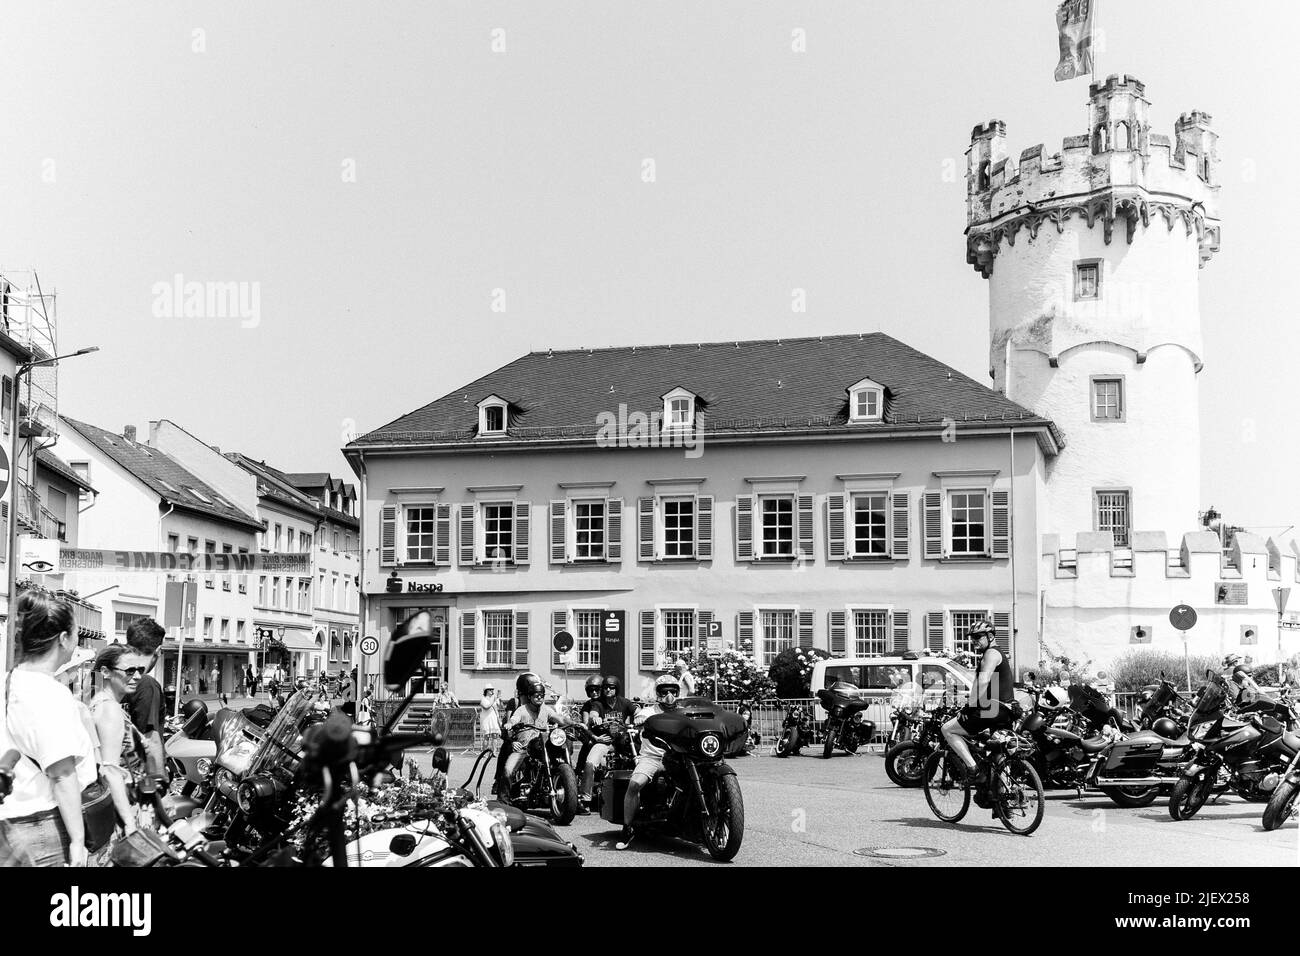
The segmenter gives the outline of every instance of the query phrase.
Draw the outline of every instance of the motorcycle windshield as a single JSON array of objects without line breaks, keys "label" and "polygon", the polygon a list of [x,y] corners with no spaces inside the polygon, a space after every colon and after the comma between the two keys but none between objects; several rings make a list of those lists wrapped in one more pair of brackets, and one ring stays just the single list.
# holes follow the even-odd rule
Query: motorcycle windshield
[{"label": "motorcycle windshield", "polygon": [[302,733],[307,715],[312,711],[319,693],[300,689],[293,695],[268,726],[252,764],[253,771],[269,773],[281,769],[291,774],[296,770],[301,754]]},{"label": "motorcycle windshield", "polygon": [[1225,689],[1221,681],[1217,681],[1207,685],[1201,690],[1189,722],[1189,726],[1217,720],[1223,716],[1223,707],[1226,696]]}]

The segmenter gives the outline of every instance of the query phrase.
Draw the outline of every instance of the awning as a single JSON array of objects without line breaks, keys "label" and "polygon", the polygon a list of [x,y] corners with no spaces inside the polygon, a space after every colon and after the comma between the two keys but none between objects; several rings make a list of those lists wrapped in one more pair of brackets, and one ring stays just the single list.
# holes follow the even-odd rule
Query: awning
[{"label": "awning", "polygon": [[316,643],[314,636],[309,632],[296,630],[291,632],[286,632],[282,642],[286,649],[293,652],[325,650]]},{"label": "awning", "polygon": [[[211,653],[256,653],[259,649],[254,645],[235,643],[197,641],[186,641],[184,647],[186,653],[194,652]],[[175,652],[178,648],[178,642],[168,639],[161,646],[164,652]]]}]

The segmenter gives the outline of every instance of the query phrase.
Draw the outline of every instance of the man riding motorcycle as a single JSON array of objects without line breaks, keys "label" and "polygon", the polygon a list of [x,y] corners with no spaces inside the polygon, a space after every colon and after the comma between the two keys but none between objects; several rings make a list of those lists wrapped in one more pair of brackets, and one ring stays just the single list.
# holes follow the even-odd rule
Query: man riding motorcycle
[{"label": "man riding motorcycle", "polygon": [[504,737],[510,741],[509,748],[503,747],[503,752],[509,750],[497,779],[497,798],[502,803],[509,803],[509,779],[525,758],[528,745],[538,734],[555,724],[563,727],[575,723],[566,715],[559,713],[545,703],[545,685],[537,674],[529,672],[520,675],[516,682],[516,695],[519,706],[509,717],[503,730]]},{"label": "man riding motorcycle", "polygon": [[[979,660],[978,672],[970,693],[969,703],[957,717],[947,722],[942,729],[943,736],[978,784],[985,783],[986,772],[974,759],[967,742],[970,737],[985,730],[1011,727],[1013,720],[1012,709],[1014,681],[1010,665],[1005,656],[994,646],[995,630],[991,622],[985,619],[975,623],[966,633]],[[977,788],[975,798],[977,805],[984,807],[990,806],[985,795]]]},{"label": "man riding motorcycle", "polygon": [[[633,821],[640,806],[641,792],[657,773],[665,768],[663,761],[665,750],[657,745],[647,736],[642,736],[640,752],[624,798],[624,825],[620,841],[615,845],[620,851],[629,847],[634,837]],[[656,702],[637,711],[634,720],[637,725],[643,724],[649,717],[675,710],[680,692],[679,680],[675,675],[665,674],[658,677],[655,682]]]},{"label": "man riding motorcycle", "polygon": [[1246,670],[1243,656],[1237,653],[1230,653],[1223,659],[1223,667],[1227,677],[1227,689],[1238,709],[1253,709],[1249,706],[1263,700],[1270,700]]},{"label": "man riding motorcycle", "polygon": [[588,815],[596,772],[606,758],[614,739],[613,733],[617,730],[619,724],[631,725],[638,710],[631,702],[619,695],[621,687],[619,679],[611,674],[601,681],[601,696],[587,703],[583,709],[584,718],[593,735],[592,740],[582,748],[578,762],[582,772],[580,787],[578,815]]}]

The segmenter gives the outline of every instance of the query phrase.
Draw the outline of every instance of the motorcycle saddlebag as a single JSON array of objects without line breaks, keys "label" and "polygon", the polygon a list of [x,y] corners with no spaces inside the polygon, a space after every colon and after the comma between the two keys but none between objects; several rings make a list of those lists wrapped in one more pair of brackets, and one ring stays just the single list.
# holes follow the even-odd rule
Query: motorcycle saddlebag
[{"label": "motorcycle saddlebag", "polygon": [[608,773],[604,778],[601,785],[601,817],[608,822],[618,825],[624,824],[624,799],[632,774],[631,770],[618,770]]}]

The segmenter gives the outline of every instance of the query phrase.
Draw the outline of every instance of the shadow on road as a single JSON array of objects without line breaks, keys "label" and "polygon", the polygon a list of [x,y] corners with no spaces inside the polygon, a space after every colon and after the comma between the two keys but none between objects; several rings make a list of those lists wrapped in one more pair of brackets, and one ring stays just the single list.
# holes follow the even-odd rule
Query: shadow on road
[{"label": "shadow on road", "polygon": [[997,819],[990,818],[987,823],[969,823],[964,821],[956,823],[946,823],[937,819],[922,817],[900,818],[876,821],[882,823],[899,824],[908,827],[918,829],[936,829],[959,832],[972,833],[988,831],[1002,834],[1004,836],[1016,836],[1005,829]]},{"label": "shadow on road", "polygon": [[[713,860],[703,848],[683,840],[658,834],[637,833],[631,848],[621,851],[615,849],[621,833],[621,827],[612,826],[610,830],[593,833],[573,833],[565,835],[584,853],[595,849],[636,858],[644,857],[662,859],[670,857],[692,856],[702,861],[727,866],[734,865],[730,862]],[[585,841],[588,846],[584,848],[581,841]]]}]

